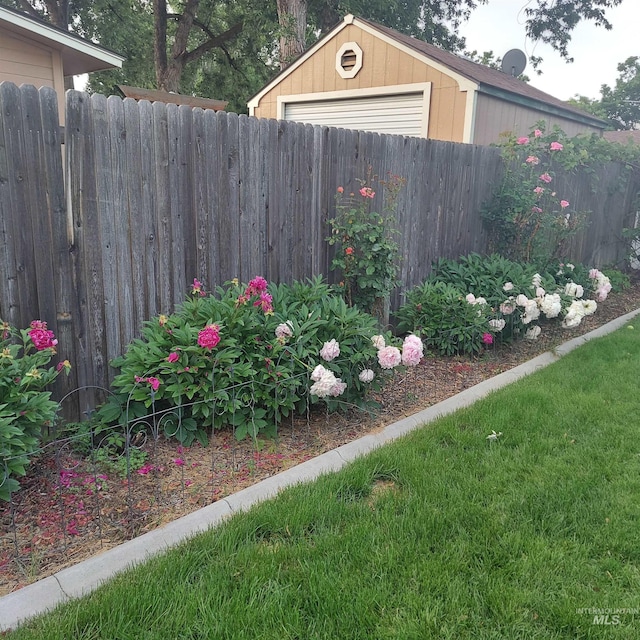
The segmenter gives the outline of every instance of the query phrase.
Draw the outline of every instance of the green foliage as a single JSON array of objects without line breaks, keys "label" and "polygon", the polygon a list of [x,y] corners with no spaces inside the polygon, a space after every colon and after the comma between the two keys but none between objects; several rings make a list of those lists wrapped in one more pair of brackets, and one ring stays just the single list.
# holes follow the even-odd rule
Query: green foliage
[{"label": "green foliage", "polygon": [[[123,425],[150,413],[162,424],[166,435],[188,446],[196,439],[205,445],[209,428],[233,427],[237,437],[275,435],[278,424],[295,411],[306,412],[310,373],[320,361],[318,354],[324,343],[333,339],[339,342],[341,356],[329,363],[321,363],[348,385],[342,396],[324,398],[330,411],[349,404],[366,406],[366,390],[380,387],[380,375],[370,385],[359,381],[359,373],[366,368],[379,370],[371,337],[377,332],[374,317],[346,305],[320,278],[302,283],[271,285],[268,290],[258,291],[253,284],[264,279],[257,278],[246,286],[234,281],[216,289],[215,295],[204,296],[197,281],[192,294],[173,315],[154,318],[145,324],[142,337],[133,341],[125,354],[111,363],[120,370],[113,383],[116,394],[98,411],[98,417],[108,423],[118,422]],[[215,327],[220,341],[211,348],[200,346],[199,339],[204,327]],[[311,396],[311,403],[319,399]]]},{"label": "green foliage", "polygon": [[483,347],[483,335],[488,332],[486,305],[473,305],[468,303],[463,292],[454,285],[443,282],[425,282],[407,292],[405,302],[396,313],[399,331],[413,331],[420,335],[426,347],[445,355],[480,352]]},{"label": "green foliage", "polygon": [[606,268],[601,271],[609,278],[612,287],[612,291],[617,292],[621,292],[627,289],[631,286],[631,281],[629,275],[615,268]]},{"label": "green foliage", "polygon": [[588,213],[576,211],[563,194],[556,192],[555,179],[555,168],[559,166],[571,171],[585,161],[586,152],[570,145],[566,136],[557,127],[549,134],[545,134],[541,124],[528,135],[517,138],[511,133],[500,146],[507,165],[503,179],[482,212],[483,220],[490,234],[489,238],[492,249],[514,260],[521,262],[538,262],[545,259],[560,259],[566,255],[568,240],[587,224]]},{"label": "green foliage", "polygon": [[478,297],[483,296],[491,307],[497,307],[505,298],[504,284],[510,282],[514,286],[510,292],[530,294],[532,279],[537,270],[535,266],[530,264],[523,265],[498,254],[493,254],[489,256],[482,256],[476,253],[472,253],[454,260],[442,258],[433,264],[431,273],[429,277],[429,282],[441,282],[449,284],[455,287],[465,295],[471,293]]},{"label": "green foliage", "polygon": [[[58,405],[50,399],[50,392],[45,390],[55,379],[60,371],[56,368],[48,366],[55,354],[55,340],[51,347],[36,346],[30,336],[30,330],[16,330],[7,323],[0,321],[1,336],[0,341],[0,459],[5,466],[0,471],[0,500],[9,500],[12,493],[20,487],[16,478],[25,475],[30,455],[38,448],[43,430],[53,423]],[[61,369],[68,371],[66,360]]]},{"label": "green foliage", "polygon": [[361,187],[358,192],[345,195],[343,187],[338,187],[336,216],[329,221],[333,233],[328,239],[329,245],[336,245],[336,253],[330,268],[339,270],[342,275],[341,290],[349,306],[357,306],[361,309],[382,318],[380,306],[397,284],[398,256],[398,246],[393,237],[395,232],[393,215],[399,191],[406,181],[398,176],[390,175],[388,181],[378,181],[385,191],[384,215],[372,210],[372,201],[376,194],[372,186],[376,178],[369,175],[368,179],[360,181]]}]

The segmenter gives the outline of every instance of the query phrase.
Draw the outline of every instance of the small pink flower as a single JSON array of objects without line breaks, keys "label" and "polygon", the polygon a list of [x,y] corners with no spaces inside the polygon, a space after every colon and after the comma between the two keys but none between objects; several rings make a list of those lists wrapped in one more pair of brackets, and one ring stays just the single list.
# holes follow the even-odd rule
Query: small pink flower
[{"label": "small pink flower", "polygon": [[148,383],[149,383],[152,388],[154,392],[158,390],[161,383],[161,382],[158,378],[154,377],[150,377],[146,379]]},{"label": "small pink flower", "polygon": [[272,300],[272,296],[268,293],[266,291],[262,291],[259,298],[254,302],[254,307],[260,307],[265,314],[269,314],[273,312]]},{"label": "small pink flower", "polygon": [[171,363],[176,363],[179,359],[179,354],[176,352],[172,352],[167,356],[166,360]]},{"label": "small pink flower", "polygon": [[341,194],[344,192],[344,188],[341,186],[340,185],[337,189],[337,192]]},{"label": "small pink flower", "polygon": [[491,333],[487,332],[483,334],[482,339],[483,343],[486,345],[491,345],[494,341],[493,337]]},{"label": "small pink flower", "polygon": [[534,132],[534,137],[536,137],[537,138],[542,136],[542,131],[538,129],[537,128]]},{"label": "small pink flower", "polygon": [[355,252],[354,251],[353,247],[347,247],[345,250],[345,254],[347,255],[351,255]]},{"label": "small pink flower", "polygon": [[322,349],[320,351],[320,355],[325,361],[329,362],[336,358],[340,353],[340,349],[339,344],[334,338],[330,341],[324,342]]},{"label": "small pink flower", "polygon": [[207,349],[212,349],[216,347],[220,341],[220,337],[219,333],[220,327],[216,324],[210,324],[200,331],[198,335],[197,342],[200,347]]},{"label": "small pink flower", "polygon": [[545,190],[543,187],[539,186],[535,188],[534,188],[533,192],[537,195],[541,195]]},{"label": "small pink flower", "polygon": [[539,158],[535,156],[531,155],[532,156],[528,156],[526,160],[526,163],[533,165],[537,165],[539,162]]},{"label": "small pink flower", "polygon": [[402,358],[399,348],[392,346],[387,346],[378,350],[378,362],[383,369],[392,369],[400,364]]},{"label": "small pink flower", "polygon": [[173,458],[173,463],[177,466],[183,466],[185,465],[185,461],[181,458],[175,458],[174,460]]},{"label": "small pink flower", "polygon": [[68,359],[58,363],[56,370],[59,372],[64,370],[64,371],[68,373],[71,369],[71,364]]},{"label": "small pink flower", "polygon": [[369,187],[362,187],[359,191],[362,197],[374,199],[372,198],[375,196],[375,192]]},{"label": "small pink flower", "polygon": [[203,289],[202,283],[198,280],[195,277],[193,281],[192,291],[192,295],[194,295],[199,294],[203,298],[206,294]]},{"label": "small pink flower", "polygon": [[254,295],[259,295],[267,289],[268,284],[266,280],[261,276],[257,276],[249,282],[249,284],[245,292],[245,296],[250,297]]},{"label": "small pink flower", "polygon": [[542,173],[539,177],[540,180],[548,184],[549,183],[552,181],[552,177],[547,173],[549,172]]},{"label": "small pink flower", "polygon": [[561,200],[560,203],[561,208],[563,208],[563,209],[569,206],[570,204],[569,202],[565,200]]},{"label": "small pink flower", "polygon": [[529,143],[529,138],[525,136],[517,138],[516,143],[519,145],[525,145]]},{"label": "small pink flower", "polygon": [[550,144],[550,150],[553,151],[559,151],[563,150],[563,145],[560,143],[556,141]]}]

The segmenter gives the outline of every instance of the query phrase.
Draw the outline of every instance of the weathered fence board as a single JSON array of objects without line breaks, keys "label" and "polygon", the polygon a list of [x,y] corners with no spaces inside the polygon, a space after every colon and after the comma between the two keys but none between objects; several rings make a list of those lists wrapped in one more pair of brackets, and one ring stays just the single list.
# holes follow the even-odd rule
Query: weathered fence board
[{"label": "weathered fence board", "polygon": [[[504,171],[499,149],[251,118],[246,116],[73,92],[68,93],[66,123],[66,192],[54,91],[1,84],[0,92],[0,317],[22,327],[36,316],[48,322],[60,339],[60,356],[73,361],[74,372],[67,385],[108,385],[114,373],[108,364],[140,332],[143,321],[159,313],[171,313],[197,277],[210,290],[235,276],[244,282],[259,274],[278,283],[320,275],[329,277],[334,248],[327,245],[337,186],[355,193],[370,171],[384,181],[393,173],[406,179],[406,186],[399,194],[394,224],[401,255],[398,274],[402,284],[392,297],[392,308],[401,304],[403,291],[424,280],[434,260],[486,249],[487,241],[479,213]],[[638,191],[638,177],[613,164],[594,175],[585,172],[558,176],[556,188],[580,210],[592,211],[589,226],[571,239],[571,256],[595,266],[613,263],[621,257],[620,228],[631,225],[632,204]],[[376,183],[375,209],[383,208],[383,189]],[[93,402],[88,394],[81,401],[83,410]]]}]

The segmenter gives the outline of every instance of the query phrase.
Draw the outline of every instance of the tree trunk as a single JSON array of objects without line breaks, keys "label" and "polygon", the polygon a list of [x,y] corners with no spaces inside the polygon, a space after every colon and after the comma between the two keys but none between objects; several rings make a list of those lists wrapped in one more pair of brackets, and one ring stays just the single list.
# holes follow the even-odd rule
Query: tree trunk
[{"label": "tree trunk", "polygon": [[307,0],[277,0],[277,6],[278,18],[282,34],[280,38],[280,68],[284,68],[305,51],[306,42],[307,8]]}]

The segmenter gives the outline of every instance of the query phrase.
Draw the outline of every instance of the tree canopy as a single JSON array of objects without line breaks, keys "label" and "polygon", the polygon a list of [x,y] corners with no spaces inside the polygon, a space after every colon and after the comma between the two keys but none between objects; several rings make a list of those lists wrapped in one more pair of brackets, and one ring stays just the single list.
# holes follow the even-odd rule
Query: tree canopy
[{"label": "tree canopy", "polygon": [[571,102],[575,105],[586,110],[596,116],[607,120],[613,129],[624,130],[631,130],[640,127],[640,56],[633,56],[628,58],[623,62],[617,65],[619,75],[613,88],[603,83],[601,89],[601,98],[597,100],[592,100],[584,96],[577,96]]},{"label": "tree canopy", "polygon": [[[230,110],[245,111],[247,99],[256,92],[278,71],[330,29],[347,13],[352,13],[455,52],[463,52],[465,43],[457,30],[476,7],[492,0],[278,0],[261,3],[242,0],[0,0],[0,4],[8,5],[49,20],[57,26],[77,33],[125,56],[124,68],[92,74],[88,90],[109,94],[115,92],[115,84],[125,84],[228,100]],[[572,30],[583,20],[593,21],[604,28],[612,28],[606,17],[606,9],[619,5],[623,0],[520,0],[524,5],[528,35],[535,40],[547,42],[568,60]]]}]

